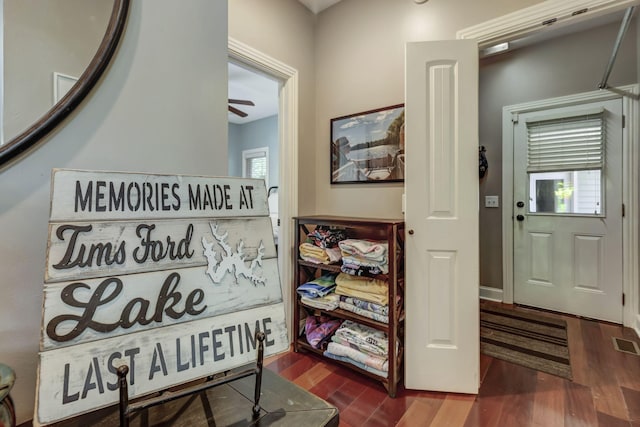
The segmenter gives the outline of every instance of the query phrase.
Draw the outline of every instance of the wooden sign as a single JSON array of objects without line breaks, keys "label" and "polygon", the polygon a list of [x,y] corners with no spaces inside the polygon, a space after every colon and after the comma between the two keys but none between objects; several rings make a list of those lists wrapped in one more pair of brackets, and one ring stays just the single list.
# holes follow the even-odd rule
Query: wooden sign
[{"label": "wooden sign", "polygon": [[51,209],[46,265],[38,379],[34,425],[45,425],[116,403],[118,396],[116,369],[125,363],[129,367],[129,393],[132,398],[241,366],[257,360],[255,332],[265,332],[265,355],[285,351],[289,345],[275,248],[264,181],[251,179],[133,174],[129,173],[54,170],[52,176]]}]

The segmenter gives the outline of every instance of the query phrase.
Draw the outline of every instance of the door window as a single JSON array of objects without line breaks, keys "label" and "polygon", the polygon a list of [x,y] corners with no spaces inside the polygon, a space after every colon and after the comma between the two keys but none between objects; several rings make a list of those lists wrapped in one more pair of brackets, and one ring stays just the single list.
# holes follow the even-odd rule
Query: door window
[{"label": "door window", "polygon": [[601,189],[602,175],[602,170],[583,170],[579,171],[568,171],[533,173],[529,173],[529,213],[581,214],[598,215],[602,214],[602,193]]}]

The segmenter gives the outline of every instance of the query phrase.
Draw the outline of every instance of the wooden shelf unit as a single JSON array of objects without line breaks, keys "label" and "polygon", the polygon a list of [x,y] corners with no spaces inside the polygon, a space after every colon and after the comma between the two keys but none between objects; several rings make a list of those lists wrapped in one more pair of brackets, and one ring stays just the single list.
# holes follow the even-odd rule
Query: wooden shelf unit
[{"label": "wooden shelf unit", "polygon": [[[328,358],[333,363],[339,364],[383,383],[390,397],[395,397],[403,366],[404,342],[404,299],[405,295],[404,264],[405,228],[404,221],[400,219],[380,219],[315,215],[295,217],[295,239],[294,255],[295,259],[292,290],[294,303],[293,312],[294,316],[293,323],[294,351],[309,351],[323,356],[323,350],[313,348],[305,339],[303,326],[299,323],[308,315],[316,315],[325,314],[336,318],[353,321],[385,332],[389,338],[388,365],[388,377],[381,377],[351,364]],[[299,245],[306,240],[308,234],[319,226],[325,226],[344,230],[348,238],[374,240],[388,243],[388,274],[375,275],[375,278],[386,281],[389,287],[389,323],[384,323],[341,309],[327,311],[308,306],[302,303],[296,290],[299,285],[329,272],[340,273],[341,264],[318,264],[300,259]],[[399,303],[395,302],[399,296]]]}]

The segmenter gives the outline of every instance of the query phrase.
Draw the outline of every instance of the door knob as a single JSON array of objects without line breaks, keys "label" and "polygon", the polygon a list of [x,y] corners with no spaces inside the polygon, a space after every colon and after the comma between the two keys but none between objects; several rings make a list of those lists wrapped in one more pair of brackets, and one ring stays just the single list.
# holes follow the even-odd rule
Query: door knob
[{"label": "door knob", "polygon": [[523,208],[525,204],[524,203],[523,201],[518,201],[516,205],[517,205],[518,208]]},{"label": "door knob", "polygon": [[520,214],[516,216],[516,219],[519,221],[523,221],[525,219],[524,215]]},{"label": "door knob", "polygon": [[412,235],[414,234],[414,230],[413,229],[409,229],[408,232],[408,234]]}]

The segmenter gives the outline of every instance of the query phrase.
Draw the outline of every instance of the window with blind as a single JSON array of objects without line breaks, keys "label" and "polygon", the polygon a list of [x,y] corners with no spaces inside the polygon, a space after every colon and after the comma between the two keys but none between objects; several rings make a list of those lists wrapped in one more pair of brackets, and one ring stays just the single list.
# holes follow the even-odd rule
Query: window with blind
[{"label": "window with blind", "polygon": [[578,113],[568,117],[548,117],[542,120],[538,119],[527,122],[527,171],[529,178],[529,213],[556,213],[602,215],[603,209],[602,177],[605,163],[605,145],[606,139],[604,109],[600,109]]},{"label": "window with blind", "polygon": [[263,148],[244,150],[242,151],[243,167],[243,177],[260,179],[264,179],[266,187],[268,188],[269,165],[268,152],[268,147],[263,147]]}]

